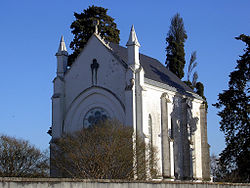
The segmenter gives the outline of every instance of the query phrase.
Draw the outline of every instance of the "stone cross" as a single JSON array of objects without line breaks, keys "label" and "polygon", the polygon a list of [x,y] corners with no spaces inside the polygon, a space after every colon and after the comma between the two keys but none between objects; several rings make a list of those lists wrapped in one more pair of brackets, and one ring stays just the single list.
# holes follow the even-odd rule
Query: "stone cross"
[{"label": "stone cross", "polygon": [[95,27],[95,33],[98,34],[98,30],[99,20],[94,20],[93,23]]}]

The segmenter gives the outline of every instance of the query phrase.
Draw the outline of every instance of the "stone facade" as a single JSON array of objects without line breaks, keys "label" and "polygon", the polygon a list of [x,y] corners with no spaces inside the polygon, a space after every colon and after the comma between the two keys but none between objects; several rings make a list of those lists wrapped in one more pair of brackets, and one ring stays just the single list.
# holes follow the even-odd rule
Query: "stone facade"
[{"label": "stone facade", "polygon": [[65,44],[62,37],[57,55],[57,75],[53,82],[54,84],[54,93],[52,97],[52,139],[60,137],[64,133],[73,132],[89,126],[100,118],[111,118],[116,119],[128,126],[132,126],[138,133],[145,137],[146,142],[151,142],[158,150],[158,156],[159,160],[158,165],[162,178],[185,179],[209,179],[209,149],[207,141],[207,131],[206,112],[202,98],[197,95],[174,75],[156,60],[139,53],[140,44],[137,39],[134,27],[132,27],[126,48],[113,44],[108,44],[96,33],[94,33],[78,57],[69,69],[66,68],[66,64],[68,55]]}]

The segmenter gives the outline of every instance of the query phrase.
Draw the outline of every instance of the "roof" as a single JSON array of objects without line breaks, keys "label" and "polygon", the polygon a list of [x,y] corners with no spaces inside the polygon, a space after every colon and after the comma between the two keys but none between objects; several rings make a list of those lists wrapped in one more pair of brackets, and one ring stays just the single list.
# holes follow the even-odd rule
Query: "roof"
[{"label": "roof", "polygon": [[[142,66],[144,70],[145,74],[145,78],[147,78],[151,81],[150,84],[160,87],[170,89],[170,91],[173,87],[175,92],[177,89],[177,91],[185,95],[197,98],[203,101],[202,97],[201,97],[197,94],[179,78],[173,73],[169,70],[159,61],[158,60],[140,53],[140,63]],[[96,36],[111,53],[118,59],[119,59],[123,66],[126,67],[128,66],[128,57],[127,48],[124,47],[114,43],[106,41],[97,34],[94,33],[92,36]]]},{"label": "roof", "polygon": [[[177,89],[177,91],[187,93],[192,93],[194,94],[193,90],[189,87],[180,79],[173,73],[169,70],[161,63],[157,60],[148,56],[144,55],[140,53],[140,63],[142,66],[145,72],[145,77],[152,80],[169,85]],[[117,44],[111,43],[108,45],[111,47],[114,54],[117,57],[122,61],[126,63],[127,63],[127,48],[121,46]]]}]

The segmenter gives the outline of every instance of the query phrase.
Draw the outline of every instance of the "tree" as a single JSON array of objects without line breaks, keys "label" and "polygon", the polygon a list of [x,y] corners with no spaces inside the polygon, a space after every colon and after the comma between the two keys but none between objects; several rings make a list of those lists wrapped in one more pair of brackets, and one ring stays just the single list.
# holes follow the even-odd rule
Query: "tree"
[{"label": "tree", "polygon": [[223,177],[223,173],[224,173],[221,165],[220,164],[219,160],[220,162],[220,160],[218,156],[214,154],[213,153],[210,157],[210,173],[212,177],[212,181],[214,182],[218,182],[225,181],[221,178]]},{"label": "tree", "polygon": [[0,135],[0,176],[13,177],[44,177],[48,176],[49,165],[48,164],[48,159],[47,155],[43,153],[38,149],[33,146],[30,145],[28,141],[23,140],[19,139],[15,139],[15,138],[2,135],[1,137]]},{"label": "tree", "polygon": [[196,92],[197,94],[201,96],[204,100],[205,106],[207,110],[208,106],[206,98],[204,94],[204,86],[202,82],[197,82],[195,86]]},{"label": "tree", "polygon": [[192,77],[192,81],[191,83],[190,78],[194,69],[196,68],[198,63],[196,61],[197,57],[196,52],[197,51],[192,52],[190,60],[188,65],[187,76],[187,81],[184,81],[190,88],[204,99],[204,102],[207,110],[208,106],[207,101],[205,96],[204,95],[204,86],[202,82],[197,82],[198,79],[198,75],[197,71],[194,72]]},{"label": "tree", "polygon": [[167,53],[166,64],[167,68],[175,74],[181,79],[184,77],[185,58],[184,43],[187,38],[187,35],[184,27],[184,23],[182,18],[181,18],[179,13],[178,13],[171,19],[171,23],[169,31],[167,35],[166,42],[167,46],[166,49]]},{"label": "tree", "polygon": [[250,37],[242,34],[235,39],[245,42],[247,47],[244,51],[245,52],[240,58],[237,62],[236,70],[230,73],[230,80],[228,85],[228,89],[219,94],[218,101],[214,106],[222,110],[217,113],[221,117],[220,126],[221,131],[223,131],[225,135],[226,147],[220,155],[220,164],[223,171],[223,175],[222,179],[226,181],[243,182],[250,182],[250,123],[249,119],[250,105],[249,94],[250,90],[249,88],[250,66]]},{"label": "tree", "polygon": [[58,176],[63,177],[105,179],[134,179],[135,175],[139,179],[146,179],[147,174],[151,173],[151,177],[155,177],[158,173],[156,166],[157,160],[155,156],[155,149],[149,146],[139,137],[137,137],[136,142],[133,142],[133,128],[121,125],[120,122],[108,120],[100,122],[97,124],[74,133],[68,134],[53,142],[53,148],[52,162],[59,172]]},{"label": "tree", "polygon": [[107,15],[107,10],[109,10],[102,7],[98,7],[93,5],[84,10],[83,13],[77,14],[79,13],[74,13],[76,20],[72,23],[70,27],[73,30],[71,31],[74,36],[74,40],[70,43],[70,47],[73,51],[73,52],[70,56],[69,54],[68,63],[69,67],[78,55],[84,47],[84,46],[95,31],[95,27],[94,22],[97,21],[99,22],[98,27],[98,31],[101,37],[105,38],[107,41],[119,44],[120,39],[119,36],[120,31],[117,28],[117,26],[113,18]]},{"label": "tree", "polygon": [[194,89],[195,88],[198,77],[198,75],[197,71],[194,72],[192,81],[191,83],[190,78],[191,76],[193,71],[197,65],[196,58],[197,60],[196,51],[195,51],[193,52],[192,52],[188,67],[187,76],[187,81],[183,81],[192,89]]},{"label": "tree", "polygon": [[[190,78],[192,73],[194,69],[197,65],[196,59],[197,59],[196,51],[195,51],[193,52],[192,52],[188,68],[187,76],[187,80],[190,81]],[[193,78],[194,81],[196,79],[196,81],[198,77],[196,78],[195,79]],[[194,78],[195,77],[197,76],[194,76],[195,72],[193,75]],[[193,85],[195,85],[194,83]]]}]

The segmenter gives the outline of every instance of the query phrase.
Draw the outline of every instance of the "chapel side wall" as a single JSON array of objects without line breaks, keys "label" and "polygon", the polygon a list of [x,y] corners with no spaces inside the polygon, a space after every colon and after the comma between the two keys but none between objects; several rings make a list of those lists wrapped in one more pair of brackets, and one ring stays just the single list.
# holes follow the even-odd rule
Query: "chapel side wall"
[{"label": "chapel side wall", "polygon": [[182,118],[183,114],[182,103],[183,99],[181,95],[176,94],[176,95],[173,96],[173,106],[172,110],[170,114],[171,118],[171,124],[173,135],[173,144],[174,154],[173,158],[174,162],[174,175],[176,179],[182,179],[184,174],[183,173],[183,155],[187,153],[183,153],[183,140],[182,136],[183,132],[183,120]]},{"label": "chapel side wall", "polygon": [[200,114],[200,106],[201,102],[196,100],[192,103],[193,106],[192,111],[192,115],[195,120],[196,118],[196,122],[195,129],[193,135],[193,150],[194,148],[193,155],[193,163],[194,161],[193,169],[193,173],[194,179],[198,179],[202,180],[203,178],[202,165],[203,167],[202,154],[202,132]]},{"label": "chapel side wall", "polygon": [[[162,150],[162,127],[161,106],[161,98],[165,92],[167,94],[169,98],[169,102],[165,104],[167,108],[168,115],[167,120],[168,129],[171,129],[171,115],[170,115],[173,110],[173,99],[176,93],[169,91],[144,83],[143,99],[143,133],[148,136],[148,118],[150,113],[152,120],[153,141],[153,145],[157,148],[158,154],[157,158],[159,159],[158,166],[161,175],[163,175],[162,166],[163,155]],[[174,168],[173,159],[170,159],[170,165],[171,167],[170,172],[170,176],[173,177],[174,175]],[[174,153],[170,153],[170,158],[173,158]],[[168,139],[170,138],[165,138]]]},{"label": "chapel side wall", "polygon": [[[86,89],[94,85],[105,88],[109,90],[113,93],[124,103],[125,75],[125,69],[122,64],[118,61],[104,45],[96,36],[92,36],[85,47],[71,67],[67,72],[65,76],[65,101],[66,109],[68,109],[70,105],[77,96]],[[93,63],[93,59],[96,59],[99,66],[97,70],[97,85],[95,82],[95,75],[93,77],[94,81],[93,85],[92,79],[92,75],[91,64]],[[95,72],[93,70],[93,75]]]},{"label": "chapel side wall", "polygon": [[207,113],[206,108],[204,104],[201,104],[200,109],[201,128],[202,148],[202,176],[204,180],[210,180],[210,158],[209,145],[207,139]]},{"label": "chapel side wall", "polygon": [[160,99],[162,92],[160,91],[155,90],[149,85],[145,84],[144,87],[145,91],[143,91],[143,118],[143,132],[145,135],[149,135],[148,130],[148,119],[150,114],[152,121],[152,141],[153,145],[157,150],[158,165],[159,173],[162,174],[162,162],[161,164],[162,159],[161,136],[160,138],[161,132],[161,113]]}]

